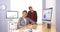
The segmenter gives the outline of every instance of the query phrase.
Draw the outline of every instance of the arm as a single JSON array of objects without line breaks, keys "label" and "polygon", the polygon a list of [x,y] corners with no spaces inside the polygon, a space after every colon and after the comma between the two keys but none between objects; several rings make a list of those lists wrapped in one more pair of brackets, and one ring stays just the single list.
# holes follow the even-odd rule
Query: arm
[{"label": "arm", "polygon": [[20,21],[18,19],[17,28],[18,29],[19,29]]},{"label": "arm", "polygon": [[19,18],[17,25],[17,29],[21,28],[21,18]]},{"label": "arm", "polygon": [[29,19],[29,20],[33,26],[35,23],[33,20]]},{"label": "arm", "polygon": [[35,10],[35,22],[37,22],[37,12]]}]

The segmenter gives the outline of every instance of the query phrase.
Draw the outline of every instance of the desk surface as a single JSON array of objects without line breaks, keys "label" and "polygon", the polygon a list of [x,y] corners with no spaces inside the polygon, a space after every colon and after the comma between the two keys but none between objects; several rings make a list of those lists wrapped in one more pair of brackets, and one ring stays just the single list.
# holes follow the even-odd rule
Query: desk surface
[{"label": "desk surface", "polygon": [[51,25],[51,29],[49,29],[48,30],[47,25],[28,25],[24,27],[23,27],[19,29],[18,28],[19,32],[23,32],[23,30],[28,29],[36,29],[40,31],[38,32],[56,32],[56,26],[55,25]]}]

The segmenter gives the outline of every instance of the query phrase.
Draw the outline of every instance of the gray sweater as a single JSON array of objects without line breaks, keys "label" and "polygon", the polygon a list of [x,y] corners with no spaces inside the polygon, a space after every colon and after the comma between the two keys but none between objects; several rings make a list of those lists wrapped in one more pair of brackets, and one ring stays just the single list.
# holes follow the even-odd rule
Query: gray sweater
[{"label": "gray sweater", "polygon": [[[32,24],[32,25],[36,23],[28,18],[26,18],[26,24],[25,22],[22,16],[21,18],[20,16],[17,26],[18,29],[25,26],[25,25]],[[29,23],[30,22],[32,23]]]}]

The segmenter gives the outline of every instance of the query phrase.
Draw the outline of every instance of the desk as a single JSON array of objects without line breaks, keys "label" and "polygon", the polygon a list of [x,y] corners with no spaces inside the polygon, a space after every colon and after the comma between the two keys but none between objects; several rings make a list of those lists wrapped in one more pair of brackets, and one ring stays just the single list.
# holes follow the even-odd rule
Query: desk
[{"label": "desk", "polygon": [[51,25],[51,29],[48,29],[46,25],[42,24],[44,25],[28,25],[19,29],[18,28],[19,32],[23,32],[23,30],[28,29],[38,29],[39,31],[40,32],[56,32],[56,26],[55,25]]}]

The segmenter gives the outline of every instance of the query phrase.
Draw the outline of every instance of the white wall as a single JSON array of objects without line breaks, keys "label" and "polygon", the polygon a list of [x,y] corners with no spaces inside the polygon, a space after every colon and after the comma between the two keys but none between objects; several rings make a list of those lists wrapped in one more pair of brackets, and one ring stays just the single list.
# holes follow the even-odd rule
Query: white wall
[{"label": "white wall", "polygon": [[38,16],[38,23],[42,23],[42,0],[11,0],[11,10],[14,11],[18,11],[19,13],[19,17],[23,16],[22,15],[22,11],[25,10],[29,11],[28,7],[31,6],[32,6],[35,11],[36,9]]},{"label": "white wall", "polygon": [[52,7],[53,8],[52,17],[52,21],[50,22],[55,23],[56,19],[56,0],[46,0],[46,8],[51,8]]}]

